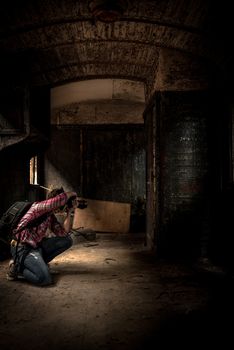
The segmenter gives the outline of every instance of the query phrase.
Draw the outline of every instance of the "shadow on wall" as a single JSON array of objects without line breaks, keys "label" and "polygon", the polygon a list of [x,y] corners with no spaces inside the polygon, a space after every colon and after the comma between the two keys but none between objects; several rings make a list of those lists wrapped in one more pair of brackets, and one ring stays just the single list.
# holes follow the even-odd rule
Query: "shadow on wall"
[{"label": "shadow on wall", "polygon": [[135,233],[140,232],[142,233],[146,231],[146,199],[142,197],[138,196],[132,205],[131,211],[130,224],[130,232]]},{"label": "shadow on wall", "polygon": [[230,184],[223,192],[216,196],[213,202],[212,213],[212,217],[213,219],[211,225],[212,232],[211,249],[210,247],[213,260],[219,264],[221,264],[230,269],[234,270],[234,253],[233,255],[234,240],[234,185]]}]

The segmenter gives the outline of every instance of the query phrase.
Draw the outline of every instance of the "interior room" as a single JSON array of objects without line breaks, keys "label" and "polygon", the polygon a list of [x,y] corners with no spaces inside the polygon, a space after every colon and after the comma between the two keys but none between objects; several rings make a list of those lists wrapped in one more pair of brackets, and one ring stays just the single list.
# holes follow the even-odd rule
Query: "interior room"
[{"label": "interior room", "polygon": [[[70,350],[123,349],[160,349],[170,346],[190,347],[232,344],[231,330],[228,318],[234,312],[232,299],[234,275],[233,232],[234,197],[233,192],[233,117],[234,95],[232,11],[229,3],[205,0],[108,0],[79,1],[75,0],[23,0],[0,3],[0,217],[17,201],[44,202],[52,189],[62,187],[67,192],[75,192],[85,206],[77,206],[72,213],[71,247],[49,263],[53,283],[49,286],[34,286],[23,278],[12,281],[7,280],[6,275],[11,259],[11,246],[0,233],[0,346],[2,350],[23,349],[28,345],[33,350],[40,350],[44,348]],[[63,225],[63,218],[57,216],[58,221]]]}]

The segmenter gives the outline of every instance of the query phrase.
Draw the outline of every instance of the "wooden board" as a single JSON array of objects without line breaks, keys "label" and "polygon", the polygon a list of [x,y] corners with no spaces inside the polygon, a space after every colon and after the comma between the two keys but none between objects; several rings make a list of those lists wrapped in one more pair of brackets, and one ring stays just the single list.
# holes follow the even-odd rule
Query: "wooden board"
[{"label": "wooden board", "polygon": [[127,203],[123,203],[107,201],[93,200],[86,199],[89,206],[85,209],[76,209],[74,214],[73,229],[81,227],[92,229],[98,232],[114,232],[125,233],[129,232],[130,220],[130,216],[131,204]]}]

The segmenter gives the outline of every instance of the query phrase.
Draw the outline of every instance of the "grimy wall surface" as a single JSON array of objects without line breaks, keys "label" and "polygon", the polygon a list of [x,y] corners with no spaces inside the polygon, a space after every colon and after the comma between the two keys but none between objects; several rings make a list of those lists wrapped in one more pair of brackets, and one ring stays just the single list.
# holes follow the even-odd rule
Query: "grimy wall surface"
[{"label": "grimy wall surface", "polygon": [[145,138],[143,125],[108,125],[82,126],[74,125],[72,126],[66,126],[52,127],[51,136],[51,144],[45,155],[45,182],[46,186],[51,187],[63,186],[67,190],[75,190],[81,196],[92,199],[117,202],[130,203],[132,207],[132,224],[135,230],[139,223],[135,222],[135,217],[139,211],[138,205],[141,201],[144,206],[145,196],[145,146],[144,142]]},{"label": "grimy wall surface", "polygon": [[205,90],[203,91],[178,91],[156,92],[151,101],[150,105],[145,113],[146,127],[148,136],[154,129],[153,136],[147,146],[148,155],[147,170],[147,185],[149,182],[149,190],[147,220],[149,224],[149,235],[152,242],[156,244],[160,254],[165,255],[191,258],[207,253],[216,234],[214,228],[217,222],[215,212],[217,215],[217,203],[213,200],[218,197],[222,190],[222,179],[227,182],[227,170],[230,163],[228,157],[223,155],[228,154],[227,149],[223,149],[225,145],[224,138],[227,132],[228,123],[228,116],[220,106],[222,101],[221,96],[216,106],[212,103],[215,95]]}]

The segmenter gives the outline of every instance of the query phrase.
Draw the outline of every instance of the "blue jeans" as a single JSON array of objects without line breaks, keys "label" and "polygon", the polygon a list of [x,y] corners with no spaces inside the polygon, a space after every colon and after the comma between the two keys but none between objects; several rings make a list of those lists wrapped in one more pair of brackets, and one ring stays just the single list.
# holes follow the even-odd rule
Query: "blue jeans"
[{"label": "blue jeans", "polygon": [[[70,236],[64,237],[57,237],[45,238],[40,242],[39,247],[35,249],[26,245],[22,245],[18,246],[17,253],[16,261],[18,272],[22,272],[25,279],[34,284],[43,286],[51,284],[52,280],[47,263],[54,259],[55,257],[63,252],[72,246],[72,240]],[[16,255],[16,247],[12,247],[11,252],[14,259]]]}]

